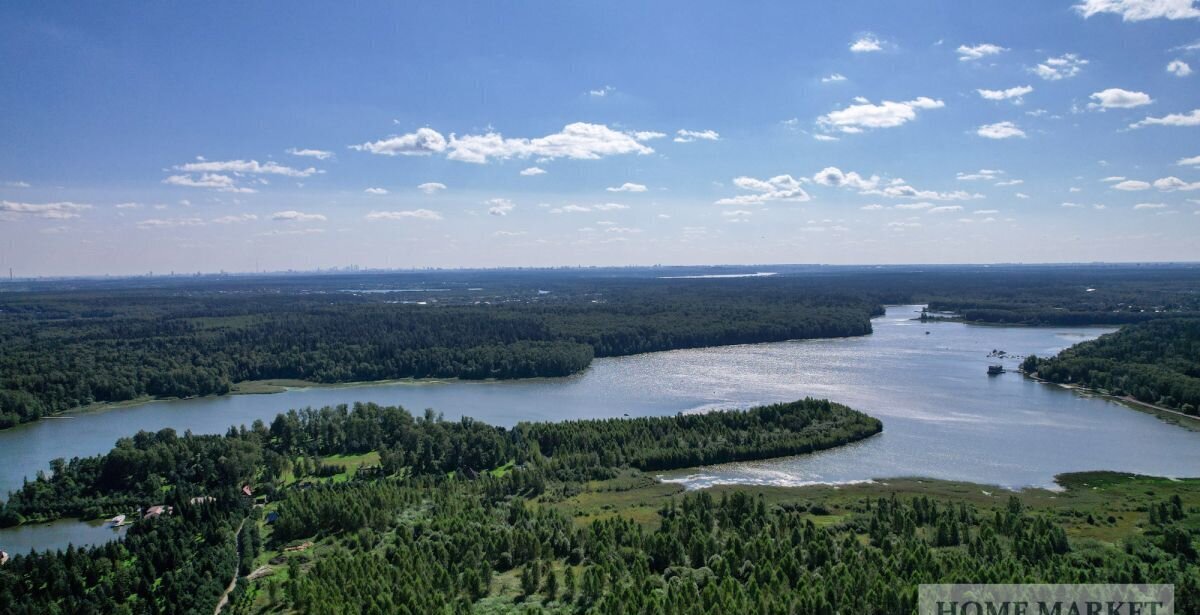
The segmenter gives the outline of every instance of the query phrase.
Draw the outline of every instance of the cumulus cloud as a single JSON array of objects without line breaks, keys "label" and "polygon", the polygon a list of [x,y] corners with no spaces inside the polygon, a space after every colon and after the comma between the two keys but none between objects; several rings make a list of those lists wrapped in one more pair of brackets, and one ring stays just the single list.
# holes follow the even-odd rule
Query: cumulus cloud
[{"label": "cumulus cloud", "polygon": [[698,140],[719,141],[719,135],[716,131],[710,130],[695,131],[691,130],[681,129],[677,131],[674,141],[678,143],[688,143]]},{"label": "cumulus cloud", "polygon": [[868,34],[852,42],[848,49],[855,53],[860,53],[877,52],[882,50],[883,42],[874,35]]},{"label": "cumulus cloud", "polygon": [[375,187],[370,187],[364,190],[367,194],[376,195],[385,195],[389,193],[387,189]]},{"label": "cumulus cloud", "polygon": [[14,217],[34,217],[48,219],[70,219],[80,217],[80,212],[93,208],[88,204],[82,204],[70,202],[56,202],[40,204],[6,201],[0,201],[0,215],[10,219]]},{"label": "cumulus cloud", "polygon": [[856,98],[854,104],[819,117],[816,123],[827,131],[839,131],[845,133],[859,133],[866,129],[887,128],[896,127],[915,119],[919,110],[926,110],[944,107],[944,102],[926,97],[919,97],[912,100],[900,102],[886,100],[877,105],[870,103],[866,98]]},{"label": "cumulus cloud", "polygon": [[319,160],[325,160],[333,156],[333,152],[318,149],[298,148],[290,148],[285,152],[295,156],[315,158]]},{"label": "cumulus cloud", "polygon": [[1192,70],[1189,64],[1184,61],[1179,59],[1175,59],[1168,63],[1166,69],[1168,72],[1178,77],[1185,77],[1191,74]]},{"label": "cumulus cloud", "polygon": [[591,212],[591,207],[574,204],[569,204],[561,207],[550,209],[550,214],[575,213]]},{"label": "cumulus cloud", "polygon": [[1026,136],[1025,132],[1019,128],[1016,124],[1010,121],[1005,121],[981,126],[975,131],[978,135],[986,138],[993,139],[1022,138]]},{"label": "cumulus cloud", "polygon": [[481,164],[493,159],[527,158],[532,157],[543,159],[566,158],[583,160],[598,159],[606,156],[628,154],[652,154],[654,150],[639,141],[658,137],[658,133],[626,133],[613,130],[605,125],[578,122],[565,126],[561,132],[533,139],[517,138],[506,138],[494,131],[483,135],[451,136],[446,149],[448,159]]},{"label": "cumulus cloud", "polygon": [[1013,87],[1001,90],[977,89],[977,93],[984,99],[996,101],[1010,100],[1015,104],[1023,104],[1023,96],[1033,92],[1033,87],[1027,85]]},{"label": "cumulus cloud", "polygon": [[529,167],[520,171],[520,175],[525,176],[535,176],[540,175],[548,173],[539,167],[535,166],[533,167]]},{"label": "cumulus cloud", "polygon": [[1088,108],[1102,110],[1115,108],[1119,109],[1132,108],[1147,105],[1153,102],[1150,96],[1142,92],[1130,91],[1118,88],[1109,88],[1089,95],[1094,102],[1088,103]]},{"label": "cumulus cloud", "polygon": [[927,210],[927,213],[933,214],[938,213],[944,213],[960,211],[964,208],[958,205],[945,205],[941,206],[933,207]]},{"label": "cumulus cloud", "polygon": [[123,210],[128,209],[138,209],[142,207],[141,203],[131,202],[125,202],[123,203],[115,204],[114,208]]},{"label": "cumulus cloud", "polygon": [[1159,118],[1151,117],[1147,117],[1130,125],[1131,129],[1157,125],[1160,126],[1187,127],[1200,126],[1200,109],[1195,109],[1189,113],[1183,114],[1170,114]]},{"label": "cumulus cloud", "polygon": [[1190,191],[1200,189],[1200,182],[1187,182],[1179,178],[1172,176],[1158,179],[1153,182],[1154,187],[1162,191]]},{"label": "cumulus cloud", "polygon": [[1004,171],[995,169],[979,169],[978,171],[971,173],[958,172],[955,179],[962,181],[971,181],[984,180],[989,181],[997,179],[999,175],[1004,175]]},{"label": "cumulus cloud", "polygon": [[904,203],[893,206],[893,209],[904,210],[919,210],[930,209],[934,207],[933,203],[925,202],[917,202],[913,203]]},{"label": "cumulus cloud", "polygon": [[920,190],[908,184],[902,179],[894,179],[886,187],[869,190],[865,190],[860,194],[884,196],[890,198],[904,198],[934,200],[968,200],[984,198],[982,194],[968,192],[960,190],[956,191],[942,192],[930,190]]},{"label": "cumulus cloud", "polygon": [[610,192],[646,192],[648,188],[644,185],[630,182],[624,182],[621,186],[615,187],[609,187],[605,189]]},{"label": "cumulus cloud", "polygon": [[1148,189],[1152,186],[1148,182],[1136,180],[1125,180],[1113,185],[1113,189],[1125,191],[1139,191]]},{"label": "cumulus cloud", "polygon": [[802,180],[795,179],[790,175],[780,175],[764,180],[743,176],[735,178],[732,182],[740,189],[752,192],[752,194],[745,194],[721,199],[715,202],[719,205],[756,205],[774,201],[793,202],[803,202],[811,199],[810,195],[802,188]]},{"label": "cumulus cloud", "polygon": [[428,195],[433,194],[448,188],[445,184],[438,182],[428,182],[417,185],[417,189]]},{"label": "cumulus cloud", "polygon": [[172,175],[163,180],[165,184],[184,187],[207,188],[223,192],[240,193],[253,193],[258,191],[251,188],[237,186],[233,178],[226,175],[205,173],[197,177],[186,175]]},{"label": "cumulus cloud", "polygon": [[257,220],[258,216],[254,214],[239,214],[237,215],[229,215],[216,218],[212,220],[213,223],[222,224],[229,224],[253,221]]},{"label": "cumulus cloud", "polygon": [[206,224],[203,219],[195,217],[186,217],[184,218],[154,219],[147,219],[138,222],[134,225],[141,229],[149,229],[170,228],[194,226],[202,226]]},{"label": "cumulus cloud", "polygon": [[511,200],[504,198],[493,198],[484,203],[489,206],[488,212],[492,215],[499,216],[505,216],[515,208],[515,204]]},{"label": "cumulus cloud", "polygon": [[882,205],[878,204],[871,204],[860,207],[861,210],[868,211],[876,211],[881,210],[886,208]]},{"label": "cumulus cloud", "polygon": [[834,73],[827,76],[821,78],[821,83],[829,83],[845,81],[848,79],[845,76],[839,73]]},{"label": "cumulus cloud", "polygon": [[372,211],[365,215],[364,218],[371,221],[382,220],[396,220],[415,219],[431,221],[443,220],[441,215],[434,211],[426,209],[417,209],[415,210],[389,211]]},{"label": "cumulus cloud", "polygon": [[589,96],[599,98],[603,98],[616,91],[616,88],[610,85],[606,85],[601,88],[588,91]]},{"label": "cumulus cloud", "polygon": [[1121,16],[1123,21],[1132,22],[1161,18],[1172,20],[1200,18],[1200,10],[1195,7],[1194,0],[1086,0],[1072,7],[1085,18],[1100,14],[1109,13]]},{"label": "cumulus cloud", "polygon": [[313,214],[301,212],[293,210],[286,210],[273,213],[271,219],[276,221],[295,222],[308,222],[327,221],[326,215],[318,214]]},{"label": "cumulus cloud", "polygon": [[377,155],[396,156],[424,156],[445,151],[447,147],[447,140],[442,134],[430,128],[423,127],[412,133],[391,136],[381,140],[348,146],[353,150],[364,151]]},{"label": "cumulus cloud", "polygon": [[864,178],[856,172],[843,172],[839,168],[830,166],[825,168],[813,175],[813,181],[823,186],[844,187],[861,190],[870,190],[876,188],[880,180],[878,176],[873,175],[869,178]]},{"label": "cumulus cloud", "polygon": [[1200,155],[1192,157],[1185,158],[1178,160],[1176,164],[1182,166],[1200,165]]},{"label": "cumulus cloud", "polygon": [[1055,81],[1073,77],[1079,74],[1084,66],[1090,62],[1073,53],[1068,53],[1061,56],[1047,58],[1044,62],[1031,69],[1033,73],[1045,80]]},{"label": "cumulus cloud", "polygon": [[215,161],[199,160],[199,161],[173,166],[175,170],[187,173],[231,173],[235,175],[275,175],[299,178],[308,177],[319,172],[314,168],[298,169],[279,164],[272,161],[261,163],[255,160],[241,160]]},{"label": "cumulus cloud", "polygon": [[17,180],[19,181],[4,181],[2,185],[5,187],[14,188],[27,188],[31,187],[31,184],[27,182]]},{"label": "cumulus cloud", "polygon": [[601,203],[593,206],[594,209],[598,211],[612,211],[628,209],[629,208],[627,205],[616,203]]},{"label": "cumulus cloud", "polygon": [[1163,203],[1138,203],[1133,206],[1133,210],[1149,210],[1164,209],[1168,206]]},{"label": "cumulus cloud", "polygon": [[986,56],[998,54],[1008,49],[992,44],[984,43],[972,46],[962,45],[956,49],[960,61],[972,61],[980,59]]}]

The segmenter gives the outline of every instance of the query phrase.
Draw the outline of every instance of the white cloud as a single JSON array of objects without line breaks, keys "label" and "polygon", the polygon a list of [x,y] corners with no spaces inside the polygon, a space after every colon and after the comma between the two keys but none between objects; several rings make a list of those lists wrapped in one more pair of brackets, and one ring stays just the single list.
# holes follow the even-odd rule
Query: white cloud
[{"label": "white cloud", "polygon": [[658,137],[659,133],[628,133],[615,131],[605,125],[578,122],[565,126],[561,132],[533,139],[517,138],[506,138],[494,131],[484,135],[468,135],[461,137],[452,134],[447,148],[449,159],[482,164],[494,159],[526,158],[533,157],[544,159],[565,158],[584,160],[599,159],[606,156],[632,153],[642,155],[653,153],[653,149],[644,145],[639,141]]},{"label": "white cloud", "polygon": [[868,211],[877,211],[886,208],[882,205],[878,204],[870,204],[860,207],[861,210]]},{"label": "white cloud", "polygon": [[318,214],[313,214],[305,213],[293,210],[286,210],[273,213],[271,219],[276,221],[299,222],[306,222],[327,221],[326,215]]},{"label": "white cloud", "polygon": [[1122,181],[1127,178],[1123,176],[1110,176],[1102,179],[1099,181],[1107,183],[1118,182]]},{"label": "white cloud", "polygon": [[1176,164],[1183,166],[1200,165],[1200,155],[1195,156],[1178,160]]},{"label": "white cloud", "polygon": [[681,129],[677,131],[674,141],[678,143],[687,143],[699,140],[704,140],[715,141],[719,140],[719,135],[716,131],[710,130],[695,131],[691,130]]},{"label": "white cloud", "polygon": [[646,192],[647,188],[645,185],[627,182],[617,187],[609,187],[605,189],[610,192]]},{"label": "white cloud", "polygon": [[819,134],[814,134],[813,137],[816,140],[820,141],[829,142],[840,141],[839,138],[831,135]]},{"label": "white cloud", "polygon": [[257,220],[258,216],[254,214],[240,214],[238,215],[229,215],[216,218],[212,220],[213,223],[222,224],[228,224],[245,222]]},{"label": "white cloud", "polygon": [[1200,109],[1195,109],[1189,113],[1183,114],[1170,114],[1161,118],[1147,117],[1142,120],[1128,126],[1133,129],[1154,125],[1181,127],[1185,127],[1200,126]]},{"label": "white cloud", "polygon": [[903,179],[895,179],[888,185],[881,189],[864,190],[861,194],[868,195],[878,195],[893,198],[903,198],[937,200],[968,200],[984,198],[982,194],[963,191],[942,192],[927,190],[919,190],[909,185]]},{"label": "white cloud", "polygon": [[933,203],[923,202],[917,202],[915,203],[904,203],[893,206],[893,209],[904,210],[921,210],[934,208]]},{"label": "white cloud", "polygon": [[1003,175],[1005,171],[993,169],[979,169],[978,171],[971,173],[958,172],[956,175],[956,179],[962,181],[969,181],[982,180],[991,181],[997,179],[999,175]]},{"label": "white cloud", "polygon": [[205,173],[198,178],[188,175],[171,175],[162,181],[166,184],[185,187],[208,188],[223,192],[242,193],[253,193],[258,191],[251,188],[237,186],[232,177],[226,175]]},{"label": "white cloud", "polygon": [[616,88],[610,85],[606,85],[601,88],[588,91],[588,94],[592,97],[602,98],[607,96],[607,95],[616,91]]},{"label": "white cloud", "polygon": [[1200,189],[1200,182],[1187,182],[1179,178],[1172,176],[1158,179],[1153,182],[1154,187],[1162,191],[1190,191]]},{"label": "white cloud", "polygon": [[1010,180],[1000,181],[993,184],[998,187],[1005,187],[1009,186],[1020,185],[1024,183],[1024,180],[1020,179],[1012,179]]},{"label": "white cloud", "polygon": [[977,60],[989,55],[996,55],[1008,49],[992,44],[984,43],[973,46],[961,45],[956,50],[960,57],[959,61],[970,61]]},{"label": "white cloud", "polygon": [[434,194],[448,188],[445,184],[438,182],[428,182],[417,185],[417,189],[428,195]]},{"label": "white cloud", "polygon": [[1072,202],[1064,202],[1060,204],[1061,207],[1066,208],[1078,209],[1084,207],[1084,205]]},{"label": "white cloud", "polygon": [[376,195],[385,195],[389,193],[387,189],[375,187],[370,187],[364,190],[367,194]]},{"label": "white cloud", "polygon": [[1167,64],[1166,71],[1178,77],[1186,77],[1192,73],[1192,67],[1184,61],[1176,58]]},{"label": "white cloud", "polygon": [[1111,188],[1124,191],[1139,191],[1148,189],[1152,186],[1148,182],[1136,180],[1127,180],[1114,184]]},{"label": "white cloud", "polygon": [[991,139],[1004,139],[1018,137],[1022,138],[1027,135],[1014,123],[1010,121],[1006,121],[996,123],[983,125],[978,128],[976,132],[979,136]]},{"label": "white cloud", "polygon": [[573,204],[569,204],[561,207],[550,209],[550,214],[575,213],[580,213],[592,211],[590,207]]},{"label": "white cloud", "polygon": [[370,211],[364,218],[367,220],[396,220],[415,219],[431,221],[443,220],[441,215],[434,211],[426,209],[417,209],[415,210],[393,211]]},{"label": "white cloud", "polygon": [[423,127],[412,133],[401,135],[394,135],[381,140],[348,146],[352,149],[379,155],[394,156],[400,155],[409,156],[421,156],[444,152],[447,147],[447,141],[442,134],[430,128]]},{"label": "white cloud", "polygon": [[1158,18],[1173,20],[1195,18],[1200,18],[1200,10],[1194,6],[1194,0],[1085,0],[1079,4],[1074,5],[1074,9],[1085,18],[1104,13],[1110,13],[1120,15],[1123,21],[1128,21],[1132,22]]},{"label": "white cloud", "polygon": [[802,189],[802,180],[798,180],[789,175],[779,175],[766,180],[762,180],[745,176],[734,178],[733,183],[740,188],[754,193],[720,199],[714,204],[723,205],[750,205],[761,204],[774,201],[793,202],[803,202],[811,199],[810,195]]},{"label": "white cloud", "polygon": [[857,53],[877,52],[882,50],[882,41],[873,35],[869,34],[854,41],[849,47],[850,51]]},{"label": "white cloud", "polygon": [[1033,68],[1032,72],[1043,79],[1053,81],[1069,78],[1076,76],[1089,61],[1081,58],[1077,54],[1068,53],[1061,56],[1048,58],[1042,63]]},{"label": "white cloud", "polygon": [[1014,195],[1015,197],[1022,199],[1027,199],[1031,197],[1029,195],[1024,193],[1019,192]]},{"label": "white cloud", "polygon": [[846,81],[847,79],[845,76],[839,73],[834,73],[827,76],[821,78],[821,83],[828,83]]},{"label": "white cloud", "polygon": [[205,225],[204,219],[193,217],[186,218],[154,219],[148,219],[140,221],[135,224],[138,228],[143,229],[172,228],[194,226],[201,226]]},{"label": "white cloud", "polygon": [[513,231],[499,230],[492,233],[493,236],[502,237],[514,237],[527,235],[527,232],[523,231]]},{"label": "white cloud", "polygon": [[944,102],[926,97],[919,97],[912,100],[902,102],[884,101],[876,105],[863,98],[857,98],[855,104],[819,117],[816,123],[828,131],[839,131],[845,133],[858,133],[866,129],[897,127],[916,118],[917,111],[944,107]]},{"label": "white cloud", "polygon": [[255,160],[244,160],[214,161],[200,160],[196,162],[173,166],[174,170],[190,173],[231,173],[235,175],[275,175],[300,178],[315,175],[319,171],[314,168],[298,169],[279,164],[272,161],[261,163]]},{"label": "white cloud", "polygon": [[255,236],[262,237],[285,236],[296,236],[303,235],[320,234],[325,232],[324,229],[318,228],[305,228],[301,229],[289,229],[285,230],[277,229],[256,234]]},{"label": "white cloud", "polygon": [[515,208],[515,204],[511,200],[504,198],[493,198],[484,203],[489,206],[489,214],[499,216],[505,216]]},{"label": "white cloud", "polygon": [[319,160],[325,160],[332,157],[333,153],[329,151],[314,149],[289,148],[286,152],[287,153],[295,156],[315,158]]},{"label": "white cloud", "polygon": [[991,215],[998,214],[1000,210],[992,209],[983,209],[979,210],[976,210],[972,212],[975,215]]},{"label": "white cloud", "polygon": [[977,93],[984,99],[996,101],[1007,100],[1011,100],[1015,104],[1022,104],[1024,95],[1031,93],[1034,89],[1032,86],[1018,86],[1001,90],[977,89]]},{"label": "white cloud", "polygon": [[529,167],[520,171],[520,175],[525,176],[535,176],[540,175],[548,173],[539,167],[535,166],[533,167]]},{"label": "white cloud", "polygon": [[41,204],[36,204],[7,201],[0,201],[0,217],[28,216],[49,219],[70,219],[80,217],[80,212],[92,208],[92,205],[69,202],[57,202]]},{"label": "white cloud", "polygon": [[6,181],[1,184],[5,187],[14,188],[27,188],[32,187],[30,183],[23,181]]},{"label": "white cloud", "polygon": [[867,179],[854,172],[843,172],[836,167],[829,166],[813,175],[813,181],[823,186],[844,187],[862,190],[870,190],[876,188],[879,182],[879,177],[874,175]]},{"label": "white cloud", "polygon": [[944,213],[960,211],[964,208],[958,205],[947,205],[945,206],[939,206],[928,209],[926,213]]},{"label": "white cloud", "polygon": [[1147,105],[1153,102],[1150,96],[1142,92],[1130,91],[1118,88],[1109,88],[1089,95],[1095,102],[1088,103],[1088,108],[1101,110],[1114,108],[1123,109]]},{"label": "white cloud", "polygon": [[1167,207],[1167,205],[1163,203],[1139,203],[1133,206],[1133,210],[1150,210],[1163,209]]},{"label": "white cloud", "polygon": [[139,203],[133,202],[127,202],[114,205],[114,208],[123,210],[128,209],[139,209],[143,206]]},{"label": "white cloud", "polygon": [[593,206],[594,209],[598,211],[611,211],[628,209],[629,207],[627,205],[616,203],[601,203]]}]

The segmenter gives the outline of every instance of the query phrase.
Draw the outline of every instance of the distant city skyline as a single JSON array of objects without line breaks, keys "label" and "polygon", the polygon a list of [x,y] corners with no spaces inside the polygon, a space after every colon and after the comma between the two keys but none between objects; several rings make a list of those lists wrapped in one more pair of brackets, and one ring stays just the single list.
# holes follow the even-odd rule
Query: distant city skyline
[{"label": "distant city skyline", "polygon": [[5,4],[0,14],[0,273],[31,276],[307,270],[353,265],[384,269],[793,263],[839,264],[1200,261],[1200,7],[1191,0],[1078,0],[1067,2],[761,4],[625,3],[360,4],[331,12],[317,5]]}]

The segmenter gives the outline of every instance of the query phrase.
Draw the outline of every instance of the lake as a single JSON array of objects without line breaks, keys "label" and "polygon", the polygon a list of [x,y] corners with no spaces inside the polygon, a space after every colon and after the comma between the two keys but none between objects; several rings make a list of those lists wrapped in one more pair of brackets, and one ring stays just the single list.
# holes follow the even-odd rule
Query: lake
[{"label": "lake", "polygon": [[417,413],[431,407],[451,418],[466,415],[506,427],[518,421],[656,415],[793,400],[807,396],[830,398],[882,419],[883,434],[846,447],[809,456],[705,468],[693,474],[666,477],[695,488],[722,483],[789,485],[847,482],[902,476],[919,476],[1013,487],[1053,487],[1056,473],[1090,470],[1112,470],[1172,477],[1200,475],[1200,435],[1116,403],[1031,381],[1014,372],[988,377],[987,366],[1000,361],[1014,371],[1020,359],[997,360],[987,356],[994,348],[1016,355],[1047,355],[1115,329],[1091,327],[1001,327],[915,321],[921,306],[891,306],[875,323],[870,336],[673,351],[596,360],[586,372],[567,378],[498,382],[414,382],[289,390],[283,393],[165,401],[41,421],[1,432],[0,492],[6,493],[47,465],[50,458],[105,453],[119,436],[167,427],[199,433],[223,433],[229,425],[269,419],[284,409],[365,401],[402,405]]}]

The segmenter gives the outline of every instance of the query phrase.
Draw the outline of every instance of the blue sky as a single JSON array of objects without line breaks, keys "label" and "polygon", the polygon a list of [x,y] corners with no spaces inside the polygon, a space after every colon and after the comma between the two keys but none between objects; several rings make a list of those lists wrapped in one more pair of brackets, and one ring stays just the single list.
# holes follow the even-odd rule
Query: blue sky
[{"label": "blue sky", "polygon": [[337,13],[317,3],[4,3],[0,10],[0,256],[19,275],[113,274],[331,267],[517,266],[742,263],[915,263],[1200,260],[1200,6],[1190,0],[1078,0],[1071,2],[648,3],[360,3]]}]

